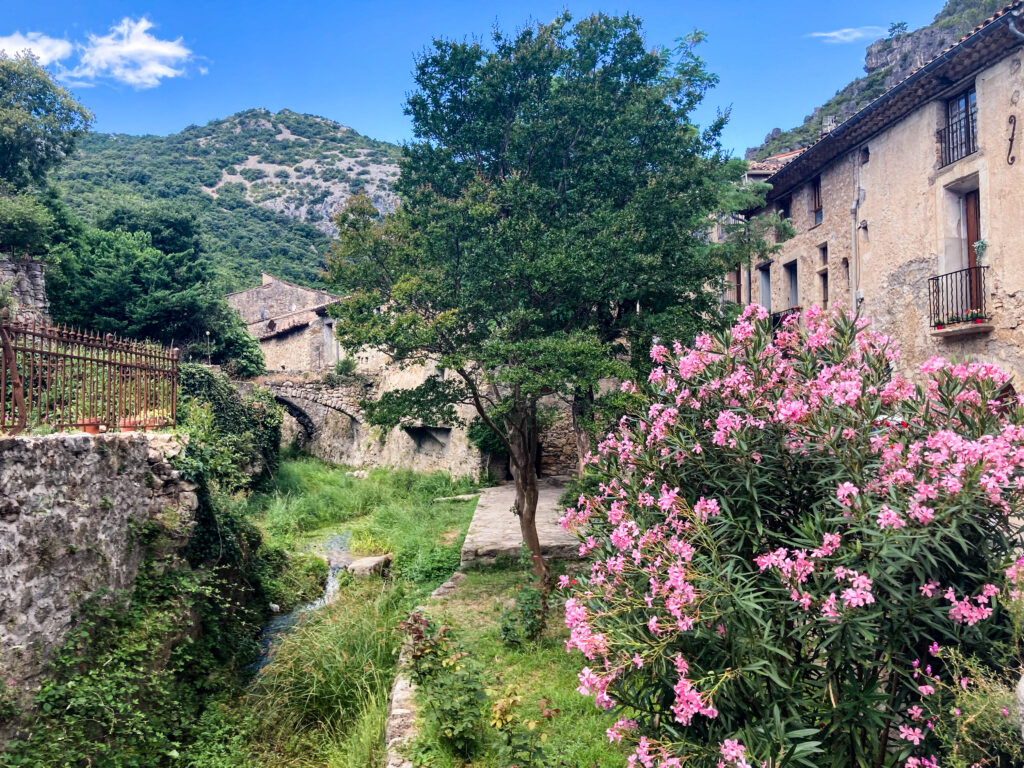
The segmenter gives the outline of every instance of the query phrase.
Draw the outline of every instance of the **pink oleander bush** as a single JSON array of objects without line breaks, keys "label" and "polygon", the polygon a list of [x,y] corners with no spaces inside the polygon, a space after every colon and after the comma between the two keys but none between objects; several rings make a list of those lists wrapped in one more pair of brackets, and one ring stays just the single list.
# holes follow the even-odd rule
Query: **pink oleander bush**
[{"label": "pink oleander bush", "polygon": [[[982,684],[1006,692],[1019,675],[1015,631],[1024,561],[1015,564],[1024,496],[1024,407],[1004,389],[1009,377],[993,365],[929,360],[919,386],[892,372],[897,350],[865,320],[812,308],[774,331],[765,309],[754,306],[727,333],[698,337],[693,348],[654,346],[649,386],[624,385],[637,404],[589,460],[602,482],[600,492],[566,511],[562,525],[577,532],[591,569],[575,583],[563,578],[570,649],[585,656],[579,689],[611,712],[609,739],[633,742],[632,766],[815,766],[922,768],[1013,765],[1021,737],[1015,711],[985,718],[985,738],[978,738],[961,707]],[[975,676],[952,679],[966,668],[985,671]]]}]

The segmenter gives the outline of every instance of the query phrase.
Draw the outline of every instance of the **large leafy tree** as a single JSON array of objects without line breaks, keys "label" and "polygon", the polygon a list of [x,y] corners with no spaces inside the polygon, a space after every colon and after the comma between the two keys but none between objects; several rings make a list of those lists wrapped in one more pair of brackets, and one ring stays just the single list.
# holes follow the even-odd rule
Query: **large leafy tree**
[{"label": "large leafy tree", "polygon": [[718,286],[729,262],[707,239],[709,216],[717,212],[728,187],[742,175],[742,164],[724,158],[716,141],[724,117],[702,132],[689,117],[713,80],[693,50],[697,37],[689,38],[673,53],[647,49],[638,18],[596,15],[572,24],[568,13],[549,24],[526,28],[510,36],[496,31],[490,45],[438,40],[415,62],[416,89],[407,102],[417,139],[404,150],[399,188],[404,204],[382,220],[366,198],[355,198],[338,219],[340,234],[327,263],[331,281],[352,297],[340,311],[339,336],[346,346],[375,345],[404,362],[433,360],[440,370],[417,389],[392,391],[371,408],[371,418],[387,426],[414,419],[453,418],[455,403],[470,403],[507,447],[517,491],[516,511],[539,578],[548,578],[535,529],[538,444],[543,398],[556,393],[569,399],[588,398],[601,378],[612,374],[655,333],[690,336],[695,327],[719,315]]},{"label": "large leafy tree", "polygon": [[117,209],[103,223],[111,229],[92,228],[72,219],[64,223],[50,255],[47,284],[55,319],[73,326],[136,338],[144,338],[183,348],[186,357],[224,363],[231,374],[249,377],[264,372],[264,359],[257,341],[248,333],[242,320],[230,307],[215,286],[211,262],[200,246],[193,220],[168,207],[150,209]]},{"label": "large leafy tree", "polygon": [[0,51],[0,180],[17,189],[44,184],[47,174],[73,150],[76,142],[88,130],[92,117],[91,113],[76,101],[68,90],[57,85],[31,54],[21,54],[11,57]]}]

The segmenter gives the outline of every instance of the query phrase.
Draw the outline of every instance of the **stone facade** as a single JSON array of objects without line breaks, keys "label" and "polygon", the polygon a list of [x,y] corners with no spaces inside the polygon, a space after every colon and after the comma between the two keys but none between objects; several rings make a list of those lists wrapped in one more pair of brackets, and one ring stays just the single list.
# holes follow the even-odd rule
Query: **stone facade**
[{"label": "stone facade", "polygon": [[[915,73],[771,176],[770,207],[787,213],[797,232],[773,259],[743,274],[742,302],[758,302],[775,311],[826,303],[862,312],[877,329],[893,337],[902,352],[903,372],[912,375],[931,355],[989,360],[1014,373],[1018,392],[1024,379],[1024,69],[1024,36],[1015,33],[1024,23],[1010,12],[1002,12],[929,65]],[[951,125],[963,126],[950,115],[959,95],[976,98],[975,146],[948,138]],[[930,286],[951,285],[968,312],[943,310],[930,299]],[[981,256],[974,250],[975,237],[989,246]],[[984,269],[959,272],[975,263]]]},{"label": "stone facade", "polygon": [[41,322],[49,320],[49,303],[46,292],[44,266],[42,262],[30,259],[0,258],[0,284],[10,284],[19,318]]},{"label": "stone facade", "polygon": [[247,324],[249,330],[259,341],[265,356],[267,370],[274,372],[294,372],[330,370],[341,357],[340,346],[334,336],[333,320],[327,316],[327,308],[341,299],[325,291],[300,286],[264,273],[261,286],[227,295],[227,300]]},{"label": "stone facade", "polygon": [[174,558],[187,543],[198,504],[194,486],[173,470],[168,460],[182,451],[182,445],[166,434],[115,433],[103,435],[64,434],[0,439],[0,678],[5,686],[12,680],[16,689],[27,690],[38,683],[46,662],[72,626],[72,617],[82,600],[99,589],[124,590],[132,586],[145,551],[137,534],[144,523],[156,524],[160,534],[149,549],[159,556]]}]

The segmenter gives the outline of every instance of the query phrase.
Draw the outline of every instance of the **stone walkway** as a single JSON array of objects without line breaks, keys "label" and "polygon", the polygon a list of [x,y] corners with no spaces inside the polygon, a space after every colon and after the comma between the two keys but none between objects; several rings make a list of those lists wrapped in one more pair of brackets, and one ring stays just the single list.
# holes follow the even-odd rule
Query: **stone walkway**
[{"label": "stone walkway", "polygon": [[[461,568],[493,564],[499,556],[517,559],[521,552],[522,538],[518,518],[511,511],[515,501],[515,489],[512,483],[483,489],[462,548]],[[544,555],[551,559],[575,559],[578,555],[579,540],[559,527],[558,519],[564,512],[557,500],[564,490],[561,486],[542,482],[540,486],[537,513],[537,528]]]}]

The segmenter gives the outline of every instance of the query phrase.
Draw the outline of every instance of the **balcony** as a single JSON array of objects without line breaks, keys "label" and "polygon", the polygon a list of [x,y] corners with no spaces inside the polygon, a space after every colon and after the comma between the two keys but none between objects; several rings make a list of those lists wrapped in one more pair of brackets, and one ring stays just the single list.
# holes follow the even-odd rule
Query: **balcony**
[{"label": "balcony", "polygon": [[941,151],[941,162],[940,167],[945,167],[978,151],[976,130],[977,126],[976,113],[972,112],[971,114],[952,121],[937,133]]},{"label": "balcony", "polygon": [[992,327],[986,303],[987,297],[986,279],[988,266],[971,267],[929,279],[930,324],[936,336],[955,336],[992,331]]}]

